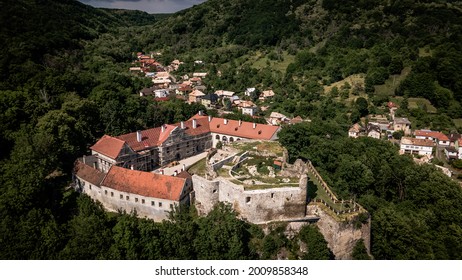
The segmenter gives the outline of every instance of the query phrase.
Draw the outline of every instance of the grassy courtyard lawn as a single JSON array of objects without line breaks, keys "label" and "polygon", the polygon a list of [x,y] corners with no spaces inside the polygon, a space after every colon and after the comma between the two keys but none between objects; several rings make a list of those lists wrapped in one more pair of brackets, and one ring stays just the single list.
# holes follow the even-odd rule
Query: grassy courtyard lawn
[{"label": "grassy courtyard lawn", "polygon": [[197,162],[188,169],[188,172],[191,174],[196,174],[200,176],[205,176],[206,170],[206,158],[203,159]]}]

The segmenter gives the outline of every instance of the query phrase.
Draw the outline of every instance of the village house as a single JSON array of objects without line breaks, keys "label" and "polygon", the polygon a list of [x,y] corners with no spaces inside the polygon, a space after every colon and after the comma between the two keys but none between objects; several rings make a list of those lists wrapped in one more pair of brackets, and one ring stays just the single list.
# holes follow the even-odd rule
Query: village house
[{"label": "village house", "polygon": [[449,133],[451,134],[447,135],[449,139],[449,145],[453,147],[455,147],[456,146],[458,141],[460,140],[458,139],[462,139],[462,135],[457,133]]},{"label": "village house", "polygon": [[179,85],[179,86],[176,90],[176,94],[181,95],[189,95],[193,90],[193,89],[189,83],[183,82],[183,83]]},{"label": "village house", "polygon": [[450,140],[446,135],[442,133],[437,131],[425,130],[417,130],[413,133],[417,139],[428,139],[433,141],[439,146],[447,147],[450,146]]},{"label": "village house", "polygon": [[286,116],[280,113],[276,112],[271,112],[269,119],[268,118],[268,123],[271,125],[280,125],[281,123],[285,123],[290,121],[290,119]]},{"label": "village house", "polygon": [[258,111],[258,107],[251,101],[241,101],[238,105],[239,109],[241,110],[242,114],[244,114],[252,116],[256,115],[256,114]]},{"label": "village house", "polygon": [[451,160],[458,159],[458,149],[457,149],[454,147],[445,147],[444,152],[447,160]]},{"label": "village house", "polygon": [[252,94],[253,93],[256,91],[256,88],[247,88],[244,93],[246,97],[247,96],[249,96],[249,98]]},{"label": "village house", "polygon": [[390,127],[390,123],[385,115],[369,115],[368,117],[369,123],[380,127],[381,132],[386,132]]},{"label": "village house", "polygon": [[363,130],[363,128],[357,123],[356,123],[349,129],[348,134],[348,136],[354,138],[358,138]]},{"label": "village house", "polygon": [[393,124],[393,130],[396,131],[403,131],[405,136],[410,135],[411,135],[411,122],[406,118],[395,118]]},{"label": "village house", "polygon": [[377,125],[370,123],[368,123],[366,129],[366,136],[369,137],[377,139],[380,139],[382,135],[381,132],[381,128]]},{"label": "village house", "polygon": [[431,140],[425,139],[421,139],[406,137],[402,137],[400,143],[400,153],[403,154],[412,154],[423,155],[432,156],[433,148],[436,144]]},{"label": "village house", "polygon": [[188,101],[191,103],[197,103],[201,102],[201,98],[205,96],[207,94],[205,94],[199,90],[196,89],[189,93],[189,97]]},{"label": "village house", "polygon": [[206,95],[201,98],[201,104],[208,108],[214,108],[214,106],[218,100],[218,96],[216,94],[212,93]]},{"label": "village house", "polygon": [[269,99],[267,98],[272,98],[275,94],[273,90],[270,89],[270,90],[263,91],[260,95],[259,99],[264,101],[265,100]]},{"label": "village house", "polygon": [[215,92],[215,93],[218,97],[223,98],[227,98],[232,99],[232,98],[235,94],[235,92],[223,90],[218,90],[216,91]]},{"label": "village house", "polygon": [[204,78],[208,75],[208,73],[200,72],[198,73],[193,73],[193,77],[197,77]]}]

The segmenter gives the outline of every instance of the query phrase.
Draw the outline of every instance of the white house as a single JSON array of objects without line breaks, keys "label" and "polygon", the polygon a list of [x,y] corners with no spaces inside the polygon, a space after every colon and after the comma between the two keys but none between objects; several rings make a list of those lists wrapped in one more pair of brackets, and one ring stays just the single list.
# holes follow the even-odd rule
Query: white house
[{"label": "white house", "polygon": [[241,101],[238,105],[242,112],[242,114],[246,114],[252,116],[253,116],[257,113],[258,109],[258,108],[253,102],[249,101]]},{"label": "white house", "polygon": [[256,88],[247,88],[245,91],[245,96],[251,96],[252,93],[255,92]]},{"label": "white house", "polygon": [[348,136],[354,138],[358,138],[362,130],[362,127],[357,123],[355,124],[350,128],[348,132]]},{"label": "white house", "polygon": [[449,160],[454,159],[458,159],[458,150],[454,147],[446,147],[444,150],[445,156],[446,154],[446,159]]},{"label": "white house", "polygon": [[169,93],[168,90],[164,89],[156,89],[158,90],[154,90],[154,94],[156,98],[162,98],[167,97]]},{"label": "white house", "polygon": [[235,94],[235,92],[223,90],[217,90],[215,93],[217,96],[222,97],[230,98],[234,96]]},{"label": "white house", "polygon": [[366,131],[366,136],[369,137],[377,139],[380,139],[381,137],[381,130],[380,126],[373,124],[369,123],[367,126]]},{"label": "white house", "polygon": [[426,155],[431,156],[433,151],[433,146],[434,148],[435,144],[432,140],[425,139],[421,139],[406,137],[402,137],[401,141],[400,142],[400,153],[403,154],[411,154]]}]

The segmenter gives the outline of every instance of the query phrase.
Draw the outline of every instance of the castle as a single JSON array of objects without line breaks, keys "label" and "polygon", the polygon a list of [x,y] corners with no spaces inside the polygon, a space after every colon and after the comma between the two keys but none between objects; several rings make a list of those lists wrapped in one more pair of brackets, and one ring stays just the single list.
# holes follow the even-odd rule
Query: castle
[{"label": "castle", "polygon": [[254,139],[267,140],[275,140],[280,127],[206,116],[200,112],[186,121],[171,125],[167,124],[159,127],[118,136],[105,135],[96,143],[90,147],[92,154],[76,161],[74,172],[74,185],[76,190],[87,194],[94,199],[101,202],[105,208],[110,211],[124,210],[128,212],[135,210],[139,215],[159,221],[167,218],[170,211],[180,204],[185,203],[190,203],[194,182],[193,177],[184,170],[171,176],[158,174],[153,171],[174,161],[185,159],[211,149],[216,146],[218,142],[231,143],[238,141]]}]

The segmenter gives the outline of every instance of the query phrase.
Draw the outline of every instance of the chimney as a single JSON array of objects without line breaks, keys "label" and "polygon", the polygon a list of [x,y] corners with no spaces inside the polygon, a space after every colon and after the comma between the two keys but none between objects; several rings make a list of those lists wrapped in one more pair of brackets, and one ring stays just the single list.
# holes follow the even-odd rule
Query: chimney
[{"label": "chimney", "polygon": [[162,134],[165,130],[165,125],[162,125],[161,128],[161,129]]},{"label": "chimney", "polygon": [[242,120],[239,120],[239,128],[241,126],[242,122]]},{"label": "chimney", "polygon": [[256,127],[256,123],[254,121],[253,125],[253,129],[257,128]]},{"label": "chimney", "polygon": [[181,129],[184,129],[185,128],[184,123],[185,122],[181,121]]},{"label": "chimney", "polygon": [[195,119],[192,120],[193,127],[194,129],[197,128],[197,120]]},{"label": "chimney", "polygon": [[173,176],[177,176],[177,171],[175,170],[173,174]]},{"label": "chimney", "polygon": [[134,170],[134,165],[131,165],[130,168],[132,170]]},{"label": "chimney", "polygon": [[84,164],[86,164],[86,157],[87,156],[83,155],[83,159],[82,159]]},{"label": "chimney", "polygon": [[213,117],[209,115],[208,117],[208,121],[211,122],[212,118]]},{"label": "chimney", "polygon": [[224,119],[224,123],[225,125],[229,122],[228,121],[227,119]]},{"label": "chimney", "polygon": [[185,164],[183,164],[182,171],[185,171]]},{"label": "chimney", "polygon": [[202,116],[203,114],[202,110],[199,110],[198,114],[200,115],[198,116]]},{"label": "chimney", "polygon": [[164,170],[162,168],[160,171],[160,174],[164,175]]},{"label": "chimney", "polygon": [[137,138],[137,142],[141,142],[142,140],[142,134],[140,130],[139,129],[136,133]]},{"label": "chimney", "polygon": [[97,162],[93,162],[93,168],[96,169],[97,169]]}]

